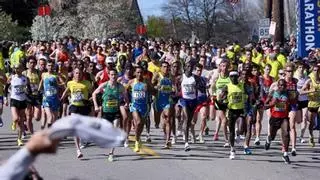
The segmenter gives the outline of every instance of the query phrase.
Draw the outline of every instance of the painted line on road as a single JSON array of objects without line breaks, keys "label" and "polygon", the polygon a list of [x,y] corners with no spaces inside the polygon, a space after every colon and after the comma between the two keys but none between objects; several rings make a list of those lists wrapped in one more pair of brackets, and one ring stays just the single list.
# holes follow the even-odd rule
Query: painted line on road
[{"label": "painted line on road", "polygon": [[[140,150],[141,151],[136,153],[140,155],[143,157],[148,157],[146,156],[150,155],[154,157],[160,157],[160,155],[149,147],[144,145],[142,145]],[[129,136],[129,141],[135,142],[135,137],[133,136]],[[134,148],[134,144],[130,144],[129,146],[132,150],[132,152]]]}]

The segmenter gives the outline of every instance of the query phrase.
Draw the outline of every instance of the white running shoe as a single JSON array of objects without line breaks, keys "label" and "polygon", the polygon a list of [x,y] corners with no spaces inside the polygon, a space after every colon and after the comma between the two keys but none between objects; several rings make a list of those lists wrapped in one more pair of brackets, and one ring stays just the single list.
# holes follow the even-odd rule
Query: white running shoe
[{"label": "white running shoe", "polygon": [[229,147],[231,145],[227,142],[222,146],[225,148]]},{"label": "white running shoe", "polygon": [[245,136],[244,135],[240,135],[240,139],[243,140],[245,139]]},{"label": "white running shoe", "polygon": [[177,133],[177,137],[179,137],[183,135],[182,131],[178,130]]},{"label": "white running shoe", "polygon": [[187,152],[191,150],[191,149],[188,143],[185,143],[185,151]]},{"label": "white running shoe", "polygon": [[300,143],[302,144],[306,142],[306,140],[302,138],[299,138]]},{"label": "white running shoe", "polygon": [[77,150],[77,158],[79,159],[83,157],[83,155],[81,151],[79,150]]},{"label": "white running shoe", "polygon": [[256,137],[254,143],[255,145],[259,146],[260,145],[260,141],[259,137]]},{"label": "white running shoe", "polygon": [[230,154],[229,159],[231,160],[235,159],[235,152],[234,151],[230,151]]},{"label": "white running shoe", "polygon": [[124,143],[124,147],[127,148],[129,145],[128,139],[126,139]]},{"label": "white running shoe", "polygon": [[202,135],[200,136],[199,134],[199,142],[201,143],[205,143],[204,139]]},{"label": "white running shoe", "polygon": [[171,142],[172,145],[176,144],[176,138],[177,137],[173,136]]},{"label": "white running shoe", "polygon": [[113,154],[109,154],[108,156],[108,160],[109,162],[113,162],[115,160],[113,158]]}]

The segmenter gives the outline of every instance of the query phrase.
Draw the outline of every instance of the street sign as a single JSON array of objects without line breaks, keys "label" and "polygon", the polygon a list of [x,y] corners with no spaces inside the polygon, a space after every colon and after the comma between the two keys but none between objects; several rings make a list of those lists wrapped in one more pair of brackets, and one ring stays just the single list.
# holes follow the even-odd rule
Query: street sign
[{"label": "street sign", "polygon": [[269,27],[259,27],[259,38],[262,39],[269,38],[270,37],[269,34]]},{"label": "street sign", "polygon": [[138,35],[142,35],[146,34],[147,30],[147,29],[145,25],[138,25],[136,29],[136,31]]},{"label": "street sign", "polygon": [[265,19],[260,19],[259,22],[259,27],[269,27],[270,26],[270,22],[269,18],[263,18]]},{"label": "street sign", "polygon": [[269,18],[263,18],[265,19],[260,19],[259,22],[259,33],[258,31],[259,37],[260,39],[269,38],[270,36],[269,34],[270,22]]}]

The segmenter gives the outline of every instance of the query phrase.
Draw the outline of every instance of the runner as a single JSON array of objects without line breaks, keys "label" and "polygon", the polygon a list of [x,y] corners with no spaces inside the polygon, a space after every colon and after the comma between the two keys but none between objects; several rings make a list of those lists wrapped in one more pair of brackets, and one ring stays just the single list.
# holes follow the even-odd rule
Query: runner
[{"label": "runner", "polygon": [[226,117],[227,103],[226,99],[221,96],[221,90],[226,87],[226,85],[230,83],[230,79],[228,76],[228,61],[223,59],[219,66],[219,72],[218,76],[213,79],[212,88],[213,99],[217,98],[216,99],[215,103],[216,113],[216,131],[213,138],[215,142],[219,139],[219,135],[218,135],[221,125],[222,125],[225,144],[224,146],[229,146],[227,132],[227,121]]},{"label": "runner", "polygon": [[0,127],[3,127],[3,123],[2,116],[3,111],[4,97],[4,89],[7,82],[7,78],[3,71],[0,71]]},{"label": "runner", "polygon": [[304,134],[307,127],[308,115],[308,96],[306,95],[302,95],[300,94],[303,87],[306,82],[309,78],[304,72],[305,72],[305,67],[304,63],[300,63],[300,61],[298,61],[297,64],[297,68],[296,72],[294,76],[297,80],[298,78],[297,86],[297,90],[299,94],[298,99],[298,110],[296,115],[296,119],[297,123],[302,123],[301,126],[301,131],[299,139],[300,144],[305,142],[304,138]]},{"label": "runner", "polygon": [[[92,86],[90,81],[86,80],[81,80],[83,79],[82,74],[83,73],[79,68],[75,68],[73,72],[73,80],[68,82],[65,90],[62,95],[60,100],[61,102],[65,99],[69,93],[70,95],[70,104],[69,111],[71,115],[74,114],[78,114],[87,116],[91,113],[91,109],[88,104],[89,98],[89,94],[93,93],[92,92]],[[77,137],[75,137],[75,143],[77,150],[77,158],[82,158],[83,156],[80,149],[80,139]]]},{"label": "runner", "polygon": [[266,101],[265,107],[266,109],[271,108],[271,116],[269,122],[270,128],[267,139],[265,145],[265,150],[269,150],[271,142],[272,141],[274,140],[278,130],[279,129],[281,128],[281,136],[283,148],[283,154],[282,158],[285,162],[286,164],[290,164],[290,160],[288,154],[289,143],[290,139],[289,134],[289,122],[288,118],[289,114],[289,102],[290,104],[289,98],[286,87],[287,82],[283,79],[278,80],[277,91],[273,91],[271,99],[270,96]]},{"label": "runner", "polygon": [[[269,64],[268,63],[265,67],[263,76],[260,76],[259,83],[261,85],[260,92],[260,97],[262,97],[262,101],[264,104],[269,94],[269,92],[270,88],[274,81],[274,77],[273,79],[270,75],[271,69],[271,65]],[[262,124],[263,116],[264,112],[266,112],[268,118],[270,115],[269,111],[264,111],[264,107],[260,107],[257,112],[256,122],[255,127],[256,133],[256,137],[254,143],[256,145],[260,145],[260,136],[262,128]]]},{"label": "runner", "polygon": [[193,69],[193,66],[191,62],[187,62],[185,67],[185,71],[183,75],[182,76],[181,88],[182,96],[179,102],[182,107],[182,111],[185,118],[184,121],[184,135],[185,147],[185,151],[190,151],[191,149],[188,142],[189,136],[189,128],[190,128],[196,106],[197,100],[197,90],[199,79],[198,77],[193,75],[192,73]]},{"label": "runner", "polygon": [[171,146],[170,138],[171,136],[171,129],[172,121],[171,123],[172,117],[171,119],[172,111],[172,101],[171,97],[172,91],[172,84],[173,86],[172,80],[170,74],[170,66],[168,62],[164,61],[161,64],[161,72],[155,74],[152,80],[152,84],[157,91],[157,95],[155,96],[155,100],[153,104],[154,104],[155,116],[158,116],[163,123],[163,130],[165,135],[166,141],[164,147],[164,149],[169,149]]},{"label": "runner", "polygon": [[[129,109],[126,105],[125,107],[125,100],[123,96],[121,96],[120,110],[122,119],[122,123],[124,131],[128,134],[130,134],[131,127],[131,123],[129,121]],[[123,85],[126,90],[127,94],[128,92],[128,84],[131,79],[133,79],[133,73],[132,68],[133,68],[131,64],[127,64],[125,68],[125,70],[124,75],[118,78],[117,82],[118,82]],[[127,138],[124,144],[124,147],[128,147],[129,143],[128,139]],[[128,94],[127,95],[128,97]],[[128,98],[129,100],[129,97]]]},{"label": "runner", "polygon": [[38,91],[40,80],[40,75],[39,71],[35,69],[37,62],[35,58],[36,57],[30,56],[28,59],[28,69],[22,73],[24,76],[28,77],[29,80],[32,93],[30,97],[30,102],[29,102],[26,110],[26,114],[27,128],[32,135],[34,131],[32,120],[33,116],[36,121],[39,121],[41,117],[41,97]]},{"label": "runner", "polygon": [[[96,111],[99,111],[99,107],[97,101],[97,94],[99,93],[103,93],[102,98],[103,99],[102,106],[102,118],[114,124],[115,127],[119,127],[120,115],[121,115],[120,110],[120,103],[124,103],[123,107],[127,108],[128,106],[128,99],[125,87],[121,84],[117,82],[117,72],[115,69],[111,69],[110,68],[109,73],[110,80],[100,85],[93,93],[93,98],[94,106]],[[113,161],[114,151],[114,147],[110,152],[108,157],[108,161],[112,162]]]},{"label": "runner", "polygon": [[[181,113],[182,111],[181,107],[178,102],[181,97],[181,80],[182,76],[181,71],[181,63],[178,61],[174,61],[176,62],[173,62],[171,70],[171,75],[173,82],[172,98],[173,104],[172,119],[173,117],[172,124],[172,133],[173,135],[172,140],[172,144],[175,144],[176,142],[177,136],[183,135],[182,134],[182,128],[183,122],[181,118]],[[178,123],[178,127],[176,127],[176,123]],[[176,130],[178,130],[178,133],[176,133]]]},{"label": "runner", "polygon": [[18,146],[23,146],[23,142],[22,137],[25,129],[24,124],[25,119],[26,121],[26,116],[25,111],[27,107],[27,99],[30,94],[31,96],[31,90],[29,81],[27,77],[23,75],[22,74],[23,67],[22,64],[18,64],[14,66],[13,65],[14,74],[9,77],[8,82],[10,82],[6,85],[5,92],[5,104],[8,105],[8,98],[7,100],[9,86],[10,87],[11,86],[10,104],[12,117],[12,124],[11,129],[15,132],[16,128],[17,123],[19,128],[18,131],[18,137],[17,142]]},{"label": "runner", "polygon": [[209,112],[208,105],[208,101],[209,101],[207,93],[207,78],[203,77],[202,75],[203,65],[197,63],[195,71],[195,75],[198,76],[199,80],[198,88],[199,90],[197,96],[197,104],[198,104],[195,110],[192,123],[191,124],[191,132],[193,137],[191,140],[195,142],[195,135],[194,128],[196,123],[198,119],[198,115],[200,112],[200,117],[201,125],[199,135],[199,142],[201,143],[205,143],[203,136],[206,127],[206,123],[208,116],[208,110]]},{"label": "runner", "polygon": [[230,83],[229,83],[221,89],[221,94],[219,99],[227,99],[228,105],[228,122],[229,132],[230,154],[229,158],[232,160],[235,159],[235,150],[234,145],[236,133],[235,128],[237,120],[241,117],[244,118],[245,98],[246,94],[245,92],[244,83],[243,82],[239,82],[239,75],[237,71],[231,71],[229,75],[230,79]]},{"label": "runner", "polygon": [[287,90],[289,99],[290,106],[289,109],[289,116],[290,134],[290,138],[292,146],[292,148],[291,152],[292,156],[296,156],[296,125],[295,127],[296,121],[296,114],[298,110],[298,106],[297,101],[298,103],[297,84],[298,80],[293,77],[294,73],[293,74],[294,68],[294,64],[290,63],[287,63],[285,67],[286,73],[285,79],[287,84],[286,85]]},{"label": "runner", "polygon": [[48,61],[47,64],[47,68],[48,72],[44,73],[42,73],[41,81],[40,82],[39,91],[43,88],[44,95],[43,96],[42,105],[44,108],[45,114],[47,118],[48,122],[43,122],[42,121],[41,128],[42,129],[44,129],[46,124],[47,123],[49,129],[56,119],[57,119],[58,115],[60,102],[58,96],[59,86],[64,86],[65,83],[61,75],[55,73],[54,71],[54,67],[55,65],[53,61]]},{"label": "runner", "polygon": [[143,69],[141,66],[137,66],[135,70],[135,74],[136,78],[133,78],[135,79],[129,81],[128,85],[131,89],[131,96],[132,98],[130,106],[130,112],[132,112],[133,118],[135,122],[135,146],[134,150],[135,152],[139,152],[141,147],[141,139],[140,137],[143,131],[143,127],[148,115],[149,115],[149,105],[148,101],[149,97],[153,92],[154,91],[149,82],[144,79],[143,76]]},{"label": "runner", "polygon": [[320,76],[319,78],[320,71],[319,66],[320,68],[320,64],[317,64],[317,65],[313,67],[312,72],[309,77],[311,78],[306,81],[306,82],[302,89],[301,88],[300,94],[303,95],[307,94],[309,99],[308,106],[308,111],[309,131],[309,143],[311,147],[315,147],[315,143],[313,134],[313,130],[315,122],[315,120],[319,111],[320,103]]}]

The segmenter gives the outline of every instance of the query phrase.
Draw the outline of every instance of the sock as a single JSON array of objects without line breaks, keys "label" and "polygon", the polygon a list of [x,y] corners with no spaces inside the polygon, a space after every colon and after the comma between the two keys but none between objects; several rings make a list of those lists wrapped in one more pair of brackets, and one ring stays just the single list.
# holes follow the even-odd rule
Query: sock
[{"label": "sock", "polygon": [[284,156],[288,156],[288,152],[284,152],[283,154]]}]

